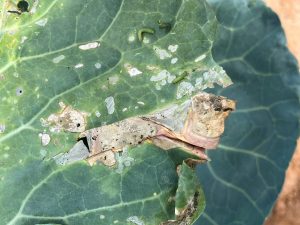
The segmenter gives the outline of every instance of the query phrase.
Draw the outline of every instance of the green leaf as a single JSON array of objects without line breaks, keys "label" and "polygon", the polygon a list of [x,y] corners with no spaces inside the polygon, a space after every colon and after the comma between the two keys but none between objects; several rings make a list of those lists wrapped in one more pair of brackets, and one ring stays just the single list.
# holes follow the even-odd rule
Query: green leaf
[{"label": "green leaf", "polygon": [[[192,168],[191,168],[184,162],[180,168],[180,174],[178,184],[178,188],[176,192],[175,213],[180,217],[184,217],[189,224],[197,219],[203,211],[205,207],[205,203],[204,194],[201,188],[200,188],[198,179]],[[193,215],[191,219],[187,220],[186,217],[187,214],[191,214]],[[193,212],[197,210],[197,213]]]},{"label": "green leaf", "polygon": [[[38,1],[29,0],[29,12],[17,13],[7,13],[7,11],[17,11],[15,1],[1,1],[0,32],[0,156],[0,213],[1,223],[6,224],[93,224],[130,223],[130,219],[140,219],[146,224],[156,224],[171,219],[175,219],[175,203],[168,200],[174,197],[178,184],[176,166],[188,157],[178,153],[176,157],[169,158],[168,153],[148,145],[142,146],[128,153],[135,161],[119,172],[102,166],[90,167],[84,162],[79,162],[69,166],[56,166],[51,158],[59,153],[68,151],[76,142],[77,134],[66,132],[54,132],[45,126],[44,120],[60,111],[59,104],[61,102],[81,112],[87,113],[87,129],[115,122],[128,117],[149,113],[175,102],[182,101],[198,90],[203,90],[215,83],[225,86],[232,83],[222,68],[212,59],[211,50],[217,26],[215,14],[204,0],[176,1],[172,0],[160,1],[136,0]],[[49,145],[42,146],[40,138],[45,134],[49,134],[51,139]],[[173,84],[172,80],[184,73],[189,73],[181,82]],[[158,20],[170,24],[170,30],[159,26]]]},{"label": "green leaf", "polygon": [[[54,163],[50,164],[36,161],[27,164],[26,168],[22,168],[18,171],[13,171],[6,175],[10,178],[6,183],[12,187],[22,184],[22,189],[18,189],[19,192],[28,190],[19,210],[13,219],[8,224],[34,224],[38,223],[79,224],[126,224],[130,218],[136,217],[145,224],[158,224],[169,219],[174,219],[175,196],[177,187],[178,177],[176,170],[177,165],[188,156],[165,151],[151,145],[146,144],[130,150],[128,154],[134,161],[120,173],[116,170],[102,166],[89,167],[86,163],[78,163],[63,167],[58,168]],[[10,192],[5,191],[11,195],[2,196],[1,201],[8,203],[2,206],[8,208],[1,210],[18,210],[18,204],[16,204]],[[22,193],[17,193],[12,191],[17,199]]]},{"label": "green leaf", "polygon": [[237,100],[237,110],[231,116],[227,122],[225,132],[218,150],[208,152],[212,162],[203,167],[199,167],[199,176],[205,192],[207,205],[205,212],[196,224],[207,225],[230,225],[234,224],[255,225],[262,224],[272,207],[281,189],[284,178],[285,172],[295,148],[299,127],[299,90],[299,86],[300,82],[297,64],[295,59],[287,49],[285,37],[278,18],[275,14],[260,1],[232,0],[209,0],[216,12],[218,19],[222,25],[219,32],[219,40],[215,44],[213,50],[213,56],[224,68],[235,84],[224,90],[216,90],[217,93]]}]

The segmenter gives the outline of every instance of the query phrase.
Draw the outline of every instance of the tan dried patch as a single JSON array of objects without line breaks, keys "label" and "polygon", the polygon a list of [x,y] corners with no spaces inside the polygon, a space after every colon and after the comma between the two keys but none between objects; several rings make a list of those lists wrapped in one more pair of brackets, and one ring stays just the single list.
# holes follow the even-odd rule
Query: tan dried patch
[{"label": "tan dried patch", "polygon": [[61,112],[60,112],[56,114],[52,114],[47,118],[46,122],[46,126],[50,126],[50,130],[54,131],[55,132],[63,131],[74,132],[81,132],[85,131],[86,127],[86,119],[87,113],[82,112],[78,110],[74,109],[70,106],[66,106],[62,103],[60,103],[62,109]]},{"label": "tan dried patch", "polygon": [[[85,156],[88,162],[93,165],[99,162],[112,167],[116,162],[114,155],[115,152],[120,152],[129,147],[133,147],[148,141],[161,148],[167,150],[179,147],[189,153],[198,157],[198,160],[190,160],[189,164],[193,165],[198,162],[209,160],[205,153],[205,149],[217,147],[220,135],[224,132],[224,121],[232,110],[235,108],[235,102],[226,98],[204,93],[200,93],[182,104],[172,105],[158,112],[149,115],[130,118],[108,125],[95,128],[82,132],[79,136],[79,140],[82,140],[86,147],[82,146],[78,150],[84,153],[88,150],[88,156],[79,152],[76,154],[73,153],[72,158],[75,155]],[[48,118],[48,121],[65,130],[72,132],[77,132],[84,128],[75,126],[78,123],[85,125],[85,119],[81,112],[73,109],[70,106],[65,108],[60,114]],[[64,154],[64,160],[68,157]]]},{"label": "tan dried patch", "polygon": [[99,163],[103,163],[105,165],[110,167],[115,165],[116,163],[116,161],[115,156],[113,151],[106,151],[92,156],[87,159],[88,163],[92,166]]}]

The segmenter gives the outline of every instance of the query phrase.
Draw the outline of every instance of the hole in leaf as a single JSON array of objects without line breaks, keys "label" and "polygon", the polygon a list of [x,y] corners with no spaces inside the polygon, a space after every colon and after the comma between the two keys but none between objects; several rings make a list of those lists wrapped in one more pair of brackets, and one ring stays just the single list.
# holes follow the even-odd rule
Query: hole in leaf
[{"label": "hole in leaf", "polygon": [[16,95],[19,96],[23,94],[23,89],[21,88],[17,88],[16,91]]},{"label": "hole in leaf", "polygon": [[79,138],[77,141],[79,142],[80,141],[84,142],[83,143],[87,148],[90,153],[88,142],[86,137],[81,137],[83,138]]}]

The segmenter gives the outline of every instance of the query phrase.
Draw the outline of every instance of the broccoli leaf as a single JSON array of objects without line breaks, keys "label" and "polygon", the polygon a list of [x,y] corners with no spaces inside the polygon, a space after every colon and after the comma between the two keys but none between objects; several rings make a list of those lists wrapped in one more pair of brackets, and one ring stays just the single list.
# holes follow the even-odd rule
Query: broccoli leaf
[{"label": "broccoli leaf", "polygon": [[[130,150],[122,162],[125,166],[118,170],[100,165],[91,168],[83,161],[66,166],[58,166],[53,161],[51,157],[70,150],[79,136],[73,132],[81,129],[81,123],[76,127],[66,127],[68,120],[63,123],[64,131],[47,127],[45,122],[47,118],[55,119],[61,105],[77,115],[84,115],[87,123],[86,129],[113,123],[122,119],[155,111],[173,103],[182,101],[192,95],[197,91],[212,87],[214,83],[225,86],[232,83],[224,71],[212,58],[211,50],[218,24],[214,12],[204,0],[177,1],[171,0],[164,1],[110,0],[89,0],[83,1],[61,0],[47,1],[29,0],[20,2],[12,1],[1,1],[0,30],[0,165],[0,212],[1,224],[120,224],[141,222],[145,224],[155,224],[176,219],[174,198],[178,184],[176,169],[188,156],[177,153],[177,157],[169,157],[170,152],[165,152],[147,144]],[[203,205],[204,197],[200,196],[197,205]],[[182,74],[186,75],[183,80],[177,81]],[[201,213],[202,209],[196,211],[195,218]]]},{"label": "broccoli leaf", "polygon": [[281,189],[286,169],[293,153],[298,135],[299,123],[299,96],[296,91],[300,83],[297,62],[286,47],[286,40],[278,18],[275,14],[260,1],[234,0],[209,0],[216,12],[218,20],[222,24],[219,31],[218,40],[214,45],[213,56],[224,68],[235,84],[224,90],[216,90],[217,93],[237,100],[237,109],[227,121],[225,134],[217,151],[208,153],[213,162],[199,168],[198,172],[205,192],[207,204],[205,212],[196,224],[207,225],[226,225],[241,224],[245,225],[262,224],[272,207]]}]

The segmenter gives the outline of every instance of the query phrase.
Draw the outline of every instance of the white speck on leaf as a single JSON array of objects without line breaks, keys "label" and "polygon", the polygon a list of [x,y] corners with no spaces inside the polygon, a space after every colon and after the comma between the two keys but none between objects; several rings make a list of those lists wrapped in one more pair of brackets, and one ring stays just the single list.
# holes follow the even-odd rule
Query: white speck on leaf
[{"label": "white speck on leaf", "polygon": [[155,86],[156,90],[161,90],[161,87],[159,83],[156,83]]},{"label": "white speck on leaf", "polygon": [[135,41],[135,35],[134,34],[130,34],[128,38],[128,41],[131,42]]},{"label": "white speck on leaf", "polygon": [[127,63],[125,64],[124,65],[124,66],[131,77],[136,76],[142,74],[142,72],[138,69]]},{"label": "white speck on leaf", "polygon": [[156,75],[151,76],[150,81],[156,82],[156,88],[157,90],[161,90],[161,86],[163,86],[167,84],[167,83],[171,83],[176,77],[177,76],[171,75],[167,70],[163,70],[161,71]]},{"label": "white speck on leaf", "polygon": [[47,154],[47,151],[45,149],[41,149],[40,151],[40,155],[44,158]]},{"label": "white speck on leaf", "polygon": [[169,45],[168,48],[168,50],[172,52],[173,53],[177,51],[178,45]]},{"label": "white speck on leaf", "polygon": [[172,56],[167,50],[159,48],[160,47],[154,46],[153,48],[156,53],[159,57],[159,58],[163,60],[167,58],[171,58]]},{"label": "white speck on leaf", "polygon": [[144,225],[144,222],[141,220],[136,216],[132,216],[128,218],[127,217],[127,222],[131,222],[137,225]]},{"label": "white speck on leaf", "polygon": [[7,127],[3,124],[0,124],[0,133],[4,133],[4,132],[6,128]]},{"label": "white speck on leaf", "polygon": [[117,163],[118,167],[116,170],[117,173],[121,174],[123,171],[125,167],[129,167],[132,163],[135,160],[132,157],[128,156],[128,149],[125,147],[123,150],[123,152],[117,152],[115,155],[116,160],[118,164]]},{"label": "white speck on leaf", "polygon": [[155,70],[159,70],[159,67],[157,67],[153,65],[147,65],[146,68],[151,71]]},{"label": "white speck on leaf", "polygon": [[80,64],[77,64],[73,67],[76,68],[80,68],[84,66],[82,63],[78,63]]},{"label": "white speck on leaf", "polygon": [[179,99],[186,95],[191,95],[195,90],[194,86],[191,83],[184,81],[180,83],[177,90],[177,99]]},{"label": "white speck on leaf", "polygon": [[106,217],[104,215],[100,215],[100,219],[104,219]]},{"label": "white speck on leaf", "polygon": [[196,79],[195,87],[199,90],[203,90],[207,88],[213,88],[215,83],[223,87],[226,87],[232,84],[232,82],[226,73],[223,68],[218,66],[208,70],[203,73],[202,75],[203,76]]},{"label": "white speck on leaf", "polygon": [[113,75],[115,76],[112,76],[108,78],[109,84],[113,85],[117,84],[118,80],[119,82],[119,77],[117,75]]},{"label": "white speck on leaf", "polygon": [[130,68],[132,69],[128,70],[128,72],[132,78],[132,76],[138,76],[136,75],[142,74],[142,72],[136,68]]},{"label": "white speck on leaf", "polygon": [[14,77],[18,78],[19,76],[20,75],[16,72],[14,72],[13,75]]},{"label": "white speck on leaf", "polygon": [[120,221],[116,220],[112,222],[115,224],[119,222]]},{"label": "white speck on leaf", "polygon": [[109,98],[108,96],[105,100],[106,105],[108,112],[108,114],[113,114],[115,110],[115,104],[114,99],[111,95]]},{"label": "white speck on leaf", "polygon": [[52,62],[53,60],[53,63],[58,63],[64,59],[65,59],[65,56],[64,55],[60,55],[58,56],[54,58],[53,58]]},{"label": "white speck on leaf", "polygon": [[63,102],[61,101],[58,103],[61,109],[62,109],[66,108],[66,104]]},{"label": "white speck on leaf", "polygon": [[100,69],[102,67],[101,63],[95,63],[95,67],[96,69]]},{"label": "white speck on leaf", "polygon": [[162,70],[162,71],[157,74],[158,75],[151,76],[150,81],[160,81],[166,79],[167,77],[170,73],[166,70]]},{"label": "white speck on leaf", "polygon": [[39,136],[40,137],[42,146],[46,146],[50,143],[51,139],[50,135],[44,132],[42,133],[40,133]]},{"label": "white speck on leaf", "polygon": [[141,105],[145,105],[145,103],[141,101],[136,102]]},{"label": "white speck on leaf", "polygon": [[201,61],[206,58],[206,55],[204,54],[199,56],[195,59],[195,62],[197,62]]},{"label": "white speck on leaf", "polygon": [[98,117],[98,119],[101,115],[102,114],[98,111],[95,112],[96,117]]},{"label": "white speck on leaf", "polygon": [[20,43],[22,44],[29,38],[26,36],[22,36],[21,41]]},{"label": "white speck on leaf", "polygon": [[150,39],[146,37],[143,38],[143,43],[147,44],[150,43]]},{"label": "white speck on leaf", "polygon": [[35,0],[31,8],[30,13],[33,14],[36,12],[39,1],[40,0]]},{"label": "white speck on leaf", "polygon": [[90,43],[89,43],[82,45],[79,46],[79,49],[83,50],[87,50],[96,48],[100,46],[100,43],[98,42],[92,42]]},{"label": "white speck on leaf", "polygon": [[122,111],[123,112],[127,111],[128,109],[127,108],[123,108]]},{"label": "white speck on leaf", "polygon": [[45,26],[47,24],[48,20],[48,18],[44,18],[44,19],[39,20],[35,22],[36,25],[41,26]]},{"label": "white speck on leaf", "polygon": [[172,58],[171,60],[171,64],[175,64],[178,60],[178,58]]}]

